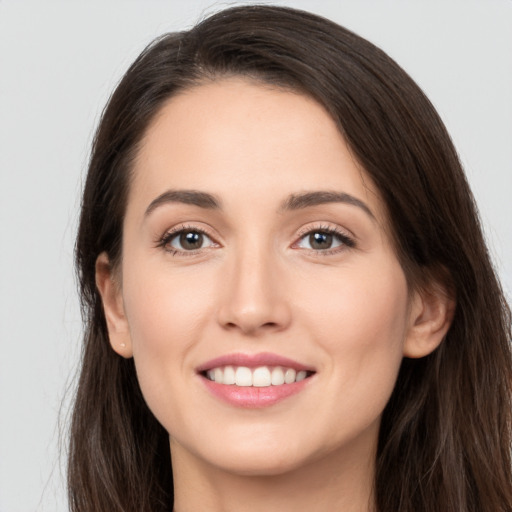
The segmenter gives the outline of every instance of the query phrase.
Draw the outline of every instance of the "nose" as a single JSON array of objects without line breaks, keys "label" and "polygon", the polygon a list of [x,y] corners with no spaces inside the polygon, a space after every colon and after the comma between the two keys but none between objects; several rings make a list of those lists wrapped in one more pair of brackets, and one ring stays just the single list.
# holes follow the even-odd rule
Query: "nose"
[{"label": "nose", "polygon": [[223,277],[222,286],[223,287],[221,304],[218,310],[218,321],[223,329],[242,332],[243,334],[257,337],[266,333],[284,331],[291,323],[291,311],[285,277],[278,267],[277,262],[265,250],[256,251],[246,250],[229,263],[229,268]]}]

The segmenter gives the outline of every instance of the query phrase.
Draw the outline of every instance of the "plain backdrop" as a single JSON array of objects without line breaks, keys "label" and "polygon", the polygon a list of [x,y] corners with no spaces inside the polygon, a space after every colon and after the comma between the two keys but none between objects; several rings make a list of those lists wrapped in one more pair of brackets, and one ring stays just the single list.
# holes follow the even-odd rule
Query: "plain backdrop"
[{"label": "plain backdrop", "polygon": [[[138,1],[54,1],[0,0],[0,415],[0,512],[66,511],[65,484],[66,421],[80,349],[81,323],[72,263],[80,191],[85,172],[92,134],[108,95],[130,63],[151,39],[165,32],[189,27],[203,16],[235,2],[142,0]],[[464,163],[480,209],[490,248],[508,296],[512,293],[512,0],[454,0],[430,1],[352,0],[322,1],[273,1],[323,14],[375,42],[400,63],[423,88],[443,117]]]}]

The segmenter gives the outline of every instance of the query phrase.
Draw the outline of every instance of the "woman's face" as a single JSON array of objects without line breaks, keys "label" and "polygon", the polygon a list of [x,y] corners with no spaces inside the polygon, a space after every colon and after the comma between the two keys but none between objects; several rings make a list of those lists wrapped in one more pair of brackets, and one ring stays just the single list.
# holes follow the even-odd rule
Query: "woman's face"
[{"label": "woman's face", "polygon": [[349,461],[374,453],[381,414],[392,391],[413,320],[405,277],[388,234],[385,208],[373,184],[352,157],[334,122],[319,104],[304,96],[239,79],[226,79],[193,88],[169,100],[148,129],[135,165],[124,225],[123,252],[115,329],[110,321],[111,343],[121,355],[134,357],[140,385],[150,409],[170,434],[172,450],[197,462],[245,474],[278,474],[324,458]]}]

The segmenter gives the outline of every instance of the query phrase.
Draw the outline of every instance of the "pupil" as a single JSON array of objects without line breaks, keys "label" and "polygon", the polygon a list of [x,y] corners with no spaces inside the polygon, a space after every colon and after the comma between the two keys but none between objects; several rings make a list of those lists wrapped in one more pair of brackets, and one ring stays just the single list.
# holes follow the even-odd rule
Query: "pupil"
[{"label": "pupil", "polygon": [[180,235],[180,243],[184,249],[196,249],[201,247],[203,240],[203,236],[201,233],[193,232],[187,232]]},{"label": "pupil", "polygon": [[310,235],[310,244],[313,249],[324,249],[328,248],[332,245],[332,241],[333,235],[326,233],[320,233],[318,232]]}]

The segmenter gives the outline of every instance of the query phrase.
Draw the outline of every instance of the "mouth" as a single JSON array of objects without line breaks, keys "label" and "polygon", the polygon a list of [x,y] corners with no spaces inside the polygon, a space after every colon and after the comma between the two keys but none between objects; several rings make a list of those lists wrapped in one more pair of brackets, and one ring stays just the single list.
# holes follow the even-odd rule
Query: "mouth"
[{"label": "mouth", "polygon": [[246,366],[235,366],[229,365],[225,366],[220,366],[201,372],[202,376],[217,384],[232,385],[240,387],[264,387],[288,385],[308,378],[315,372],[304,370],[297,370],[293,368],[277,366],[260,366],[255,368],[251,368]]},{"label": "mouth", "polygon": [[202,365],[196,370],[207,389],[215,396],[233,406],[247,408],[259,408],[273,405],[303,390],[310,382],[316,373],[315,369],[284,357],[269,353],[251,354],[233,354],[217,358]]}]

